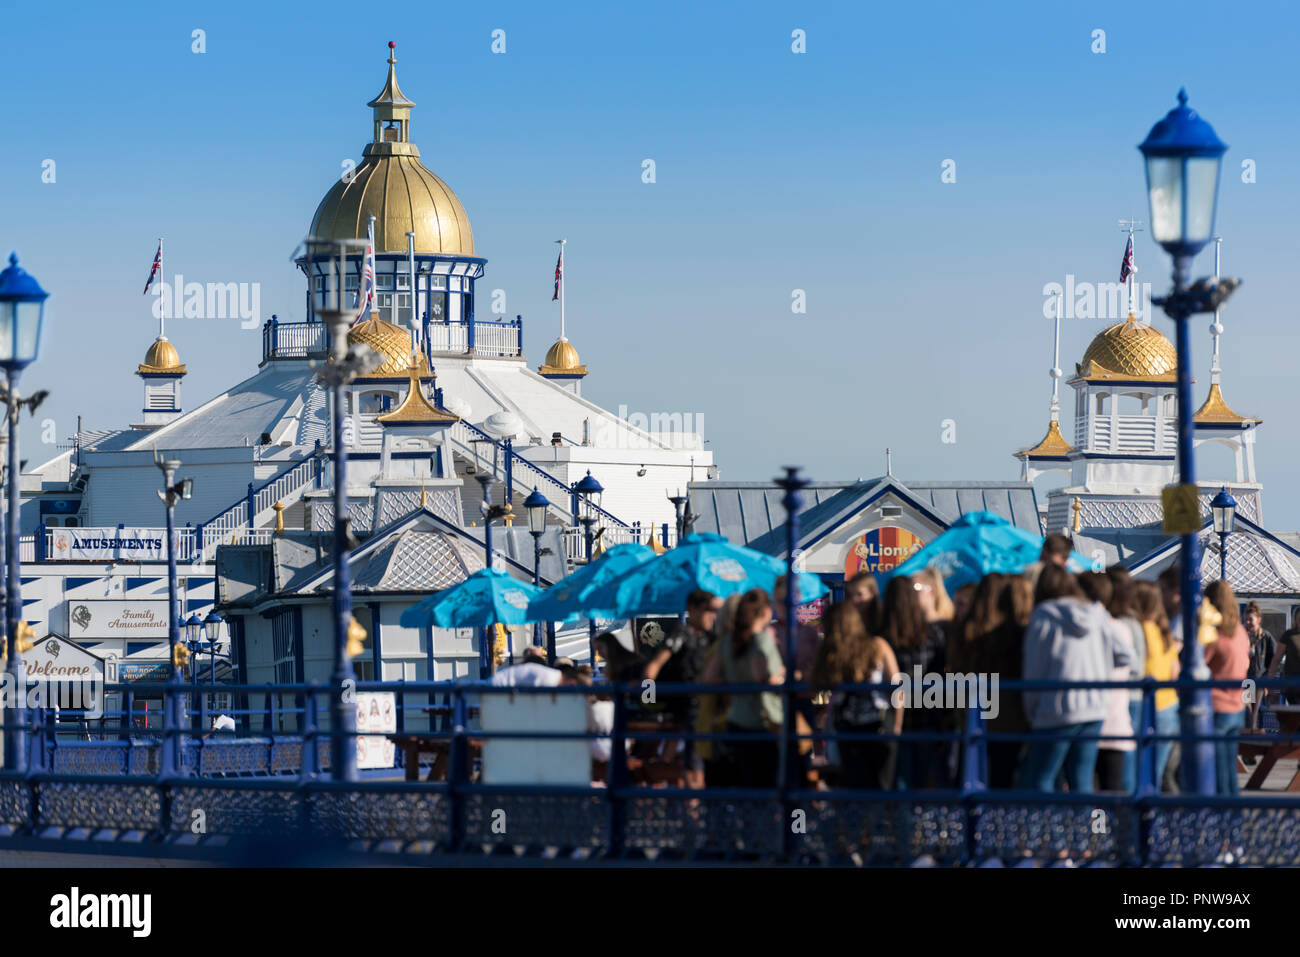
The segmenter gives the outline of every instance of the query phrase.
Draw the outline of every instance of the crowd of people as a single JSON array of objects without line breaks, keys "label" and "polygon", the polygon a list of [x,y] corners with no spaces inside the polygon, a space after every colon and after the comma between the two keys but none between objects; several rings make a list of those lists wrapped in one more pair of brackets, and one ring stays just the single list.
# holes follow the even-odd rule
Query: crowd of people
[{"label": "crowd of people", "polygon": [[[627,696],[635,720],[657,722],[669,739],[673,728],[726,737],[651,744],[661,759],[680,761],[686,786],[770,787],[777,781],[786,698],[778,691],[734,694],[645,694],[654,684],[785,684],[788,659],[801,690],[791,698],[795,741],[786,763],[820,785],[883,790],[947,788],[961,780],[963,753],[955,737],[966,721],[963,705],[899,695],[902,684],[926,675],[997,676],[992,688],[1019,679],[1048,682],[1175,681],[1179,674],[1183,642],[1176,568],[1155,582],[1137,581],[1121,566],[1075,574],[1067,569],[1072,543],[1063,535],[1049,535],[1040,560],[1020,574],[993,573],[950,594],[937,570],[892,576],[880,594],[875,577],[865,572],[845,583],[843,600],[824,608],[817,624],[797,623],[793,659],[786,655],[785,582],[721,599],[699,589],[690,595],[683,620],[660,644],[642,652],[627,637],[605,632],[594,643],[606,679],[637,686],[641,693]],[[985,717],[988,788],[1132,792],[1137,784],[1143,689],[1001,689]],[[1228,582],[1216,581],[1206,587],[1197,636],[1210,679],[1225,681],[1300,674],[1300,628],[1276,640],[1261,628],[1262,615],[1253,602],[1242,611]],[[1212,690],[1217,792],[1238,794],[1237,735],[1259,726],[1261,694],[1247,695],[1240,686]],[[1153,746],[1155,780],[1167,791],[1177,791],[1179,704],[1176,687],[1154,690],[1154,734],[1167,737]],[[524,662],[497,674],[496,683],[591,684],[592,669],[564,660],[549,668],[542,649],[527,649]],[[613,702],[596,681],[591,699],[590,730],[612,731]],[[608,759],[608,739],[593,741],[593,757]]]}]

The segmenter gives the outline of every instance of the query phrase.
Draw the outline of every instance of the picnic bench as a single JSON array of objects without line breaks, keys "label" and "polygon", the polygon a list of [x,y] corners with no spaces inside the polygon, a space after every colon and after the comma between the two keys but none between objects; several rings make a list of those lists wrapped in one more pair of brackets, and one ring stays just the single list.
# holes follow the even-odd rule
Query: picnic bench
[{"label": "picnic bench", "polygon": [[[1239,737],[1238,755],[1259,755],[1259,762],[1245,786],[1246,789],[1260,789],[1278,760],[1300,757],[1300,741],[1273,741],[1274,736],[1267,734],[1250,734]],[[1276,716],[1281,736],[1289,736],[1300,733],[1300,705],[1272,705],[1269,710]],[[1300,769],[1298,769],[1284,790],[1293,793],[1300,792]]]}]

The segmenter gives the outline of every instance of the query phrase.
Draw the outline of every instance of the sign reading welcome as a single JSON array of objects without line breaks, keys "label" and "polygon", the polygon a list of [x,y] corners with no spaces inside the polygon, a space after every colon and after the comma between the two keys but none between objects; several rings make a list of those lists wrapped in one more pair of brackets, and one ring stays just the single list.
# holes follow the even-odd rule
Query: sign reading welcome
[{"label": "sign reading welcome", "polygon": [[57,635],[51,633],[22,655],[22,662],[27,678],[32,681],[71,682],[85,682],[104,679],[104,661],[74,644]]},{"label": "sign reading welcome", "polygon": [[74,640],[166,637],[168,633],[167,620],[167,600],[76,600],[68,601],[69,634]]},{"label": "sign reading welcome", "polygon": [[850,545],[845,564],[845,580],[850,579],[862,571],[878,574],[889,571],[901,564],[927,544],[911,531],[895,526],[883,526],[867,532],[855,540]]}]

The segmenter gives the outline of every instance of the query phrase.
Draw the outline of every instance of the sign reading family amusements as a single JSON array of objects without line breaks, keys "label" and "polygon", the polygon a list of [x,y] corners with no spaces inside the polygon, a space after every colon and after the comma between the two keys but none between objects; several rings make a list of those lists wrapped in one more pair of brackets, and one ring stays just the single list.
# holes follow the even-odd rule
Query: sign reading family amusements
[{"label": "sign reading family amusements", "polygon": [[76,640],[126,638],[145,638],[164,637],[168,636],[167,613],[167,600],[91,600],[69,600],[68,605],[69,635]]},{"label": "sign reading family amusements", "polygon": [[878,574],[889,571],[901,564],[927,544],[914,533],[896,526],[882,526],[867,532],[851,543],[845,562],[845,580],[850,579],[862,571]]}]

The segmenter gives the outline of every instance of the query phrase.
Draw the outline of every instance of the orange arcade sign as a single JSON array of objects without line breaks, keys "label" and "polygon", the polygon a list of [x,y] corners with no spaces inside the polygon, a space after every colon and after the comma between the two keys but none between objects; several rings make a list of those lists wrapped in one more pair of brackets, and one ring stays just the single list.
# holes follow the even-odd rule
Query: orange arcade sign
[{"label": "orange arcade sign", "polygon": [[850,544],[846,559],[844,576],[846,581],[864,571],[877,575],[890,571],[907,560],[924,546],[927,542],[908,530],[895,526],[883,526],[866,532]]}]

